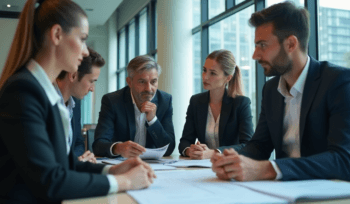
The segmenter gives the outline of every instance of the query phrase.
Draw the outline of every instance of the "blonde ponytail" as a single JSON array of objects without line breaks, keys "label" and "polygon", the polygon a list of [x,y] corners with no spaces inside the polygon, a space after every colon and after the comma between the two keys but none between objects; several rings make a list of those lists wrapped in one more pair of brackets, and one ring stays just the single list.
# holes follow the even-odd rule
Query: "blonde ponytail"
[{"label": "blonde ponytail", "polygon": [[228,84],[228,95],[232,97],[233,98],[237,96],[238,95],[244,95],[243,87],[242,82],[241,76],[241,72],[238,66],[236,65],[233,77],[231,79]]}]

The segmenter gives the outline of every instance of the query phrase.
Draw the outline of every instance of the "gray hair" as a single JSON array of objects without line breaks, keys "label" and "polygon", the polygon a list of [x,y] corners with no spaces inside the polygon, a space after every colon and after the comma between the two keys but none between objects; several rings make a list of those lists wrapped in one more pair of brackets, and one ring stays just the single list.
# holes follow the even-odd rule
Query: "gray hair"
[{"label": "gray hair", "polygon": [[150,56],[146,55],[142,55],[136,57],[130,61],[127,67],[128,77],[133,77],[135,72],[140,73],[144,71],[148,71],[152,69],[156,69],[158,73],[158,77],[161,73],[161,68],[159,64]]}]

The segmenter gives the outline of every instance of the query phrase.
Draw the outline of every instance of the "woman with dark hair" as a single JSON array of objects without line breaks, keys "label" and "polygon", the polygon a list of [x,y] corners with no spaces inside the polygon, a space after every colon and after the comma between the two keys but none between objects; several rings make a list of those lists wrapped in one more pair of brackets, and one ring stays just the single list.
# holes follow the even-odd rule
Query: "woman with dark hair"
[{"label": "woman with dark hair", "polygon": [[2,188],[0,198],[0,203],[43,203],[60,202],[65,199],[70,199],[105,195],[109,193],[131,189],[137,189],[149,186],[155,176],[151,168],[138,158],[125,161],[123,164],[108,167],[104,165],[78,161],[69,144],[68,128],[69,116],[65,107],[59,103],[59,98],[52,84],[61,71],[76,72],[83,58],[89,54],[85,42],[88,36],[89,27],[86,13],[76,4],[70,0],[50,0],[42,1],[28,0],[21,14],[13,42],[0,79],[0,168],[1,172],[0,181]]},{"label": "woman with dark hair", "polygon": [[[237,150],[241,149],[251,138],[253,134],[253,128],[250,104],[250,98],[243,96],[240,70],[235,61],[233,54],[227,50],[217,50],[208,55],[204,65],[202,74],[203,86],[208,92],[197,94],[191,97],[190,103],[187,112],[186,122],[184,128],[182,136],[180,140],[179,149],[181,155],[189,157],[192,159],[209,159],[216,152],[221,152],[227,148],[233,148]],[[195,144],[196,138],[199,141]]]}]

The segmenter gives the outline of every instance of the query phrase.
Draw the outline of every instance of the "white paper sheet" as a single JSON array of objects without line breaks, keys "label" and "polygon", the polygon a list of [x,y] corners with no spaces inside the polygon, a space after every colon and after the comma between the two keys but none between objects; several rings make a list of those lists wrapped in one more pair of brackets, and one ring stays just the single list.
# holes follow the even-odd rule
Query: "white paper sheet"
[{"label": "white paper sheet", "polygon": [[173,204],[183,203],[198,204],[204,204],[216,203],[214,204],[229,203],[288,203],[284,200],[259,193],[240,186],[235,185],[230,181],[223,181],[218,179],[215,174],[209,169],[204,170],[187,170],[185,171],[181,170],[156,172],[157,176],[153,184],[147,189],[131,191],[126,192],[133,197],[140,204],[158,204],[162,203]]},{"label": "white paper sheet", "polygon": [[165,146],[164,147],[152,149],[148,148],[146,148],[146,153],[145,151],[142,155],[138,156],[142,159],[161,159],[167,150],[167,149],[169,145],[169,144]]},{"label": "white paper sheet", "polygon": [[[152,168],[154,171],[165,170],[176,170],[176,167],[168,166],[162,164],[152,163],[150,164],[149,164]],[[122,163],[125,160],[113,159],[105,159],[100,161],[102,162],[102,163],[114,165]]]},{"label": "white paper sheet", "polygon": [[275,195],[288,199],[291,203],[297,200],[309,200],[326,199],[345,198],[350,197],[350,182],[339,182],[328,180],[305,180],[303,181],[263,181],[241,182],[237,182],[238,185],[244,186],[254,190],[268,194]]},{"label": "white paper sheet", "polygon": [[206,159],[202,160],[178,160],[178,161],[173,163],[167,164],[166,165],[177,167],[198,167],[211,168],[212,164],[210,161],[210,159]]}]

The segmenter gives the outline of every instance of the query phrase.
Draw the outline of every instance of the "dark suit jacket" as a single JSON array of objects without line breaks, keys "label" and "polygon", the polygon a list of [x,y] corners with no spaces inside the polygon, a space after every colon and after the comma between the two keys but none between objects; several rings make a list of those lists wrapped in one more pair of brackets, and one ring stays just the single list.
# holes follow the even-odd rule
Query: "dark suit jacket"
[{"label": "dark suit jacket", "polygon": [[[244,96],[238,96],[234,98],[227,96],[227,92],[225,91],[222,102],[219,126],[219,150],[222,151],[227,148],[233,148],[236,150],[240,150],[251,138],[254,132],[253,129],[252,118],[249,98]],[[180,138],[179,150],[181,155],[185,148],[195,143],[196,137],[202,144],[207,144],[205,138],[206,128],[207,124],[208,108],[210,97],[209,90],[208,92],[197,94],[191,97],[189,107],[188,106],[186,121],[181,140]]]},{"label": "dark suit jacket", "polygon": [[73,132],[73,141],[72,146],[77,157],[81,156],[85,151],[85,140],[82,135],[81,132],[81,101],[73,97],[73,99],[75,102],[75,106],[73,109],[73,117],[71,121],[72,128]]},{"label": "dark suit jacket", "polygon": [[283,136],[282,133],[283,129],[284,107],[285,107],[284,98],[277,90],[280,77],[276,77],[266,82],[263,91],[262,106],[259,121],[254,135],[251,141],[239,153],[258,160],[267,160],[274,148],[275,149],[277,158],[276,162],[281,171],[283,176],[282,180],[321,179],[333,179],[350,180],[350,70],[325,62],[320,62],[311,58],[310,64],[302,98],[300,118],[300,144],[301,158],[289,158],[282,147]]},{"label": "dark suit jacket", "polygon": [[0,203],[44,203],[59,202],[64,199],[68,199],[106,195],[109,189],[109,183],[107,177],[99,174],[105,165],[95,165],[88,162],[78,162],[72,151],[67,156],[66,144],[61,116],[57,104],[52,106],[44,90],[30,72],[26,68],[22,68],[17,73],[10,78],[0,91],[0,134],[1,138],[0,145],[0,186],[6,188],[1,188],[0,195]]},{"label": "dark suit jacket", "polygon": [[[120,90],[104,95],[102,101],[101,109],[97,126],[95,132],[95,140],[93,144],[94,155],[112,157],[110,150],[112,144],[117,141],[124,142],[129,140],[134,141],[136,131],[134,106],[131,97],[130,88],[127,86]],[[171,95],[159,90],[158,89],[155,96],[151,102],[157,105],[156,115],[158,119],[151,127],[146,123],[147,130],[146,141],[146,148],[158,148],[169,144],[168,150],[166,151],[165,156],[171,155],[175,147],[175,142],[174,129],[172,119],[173,112]]]}]

